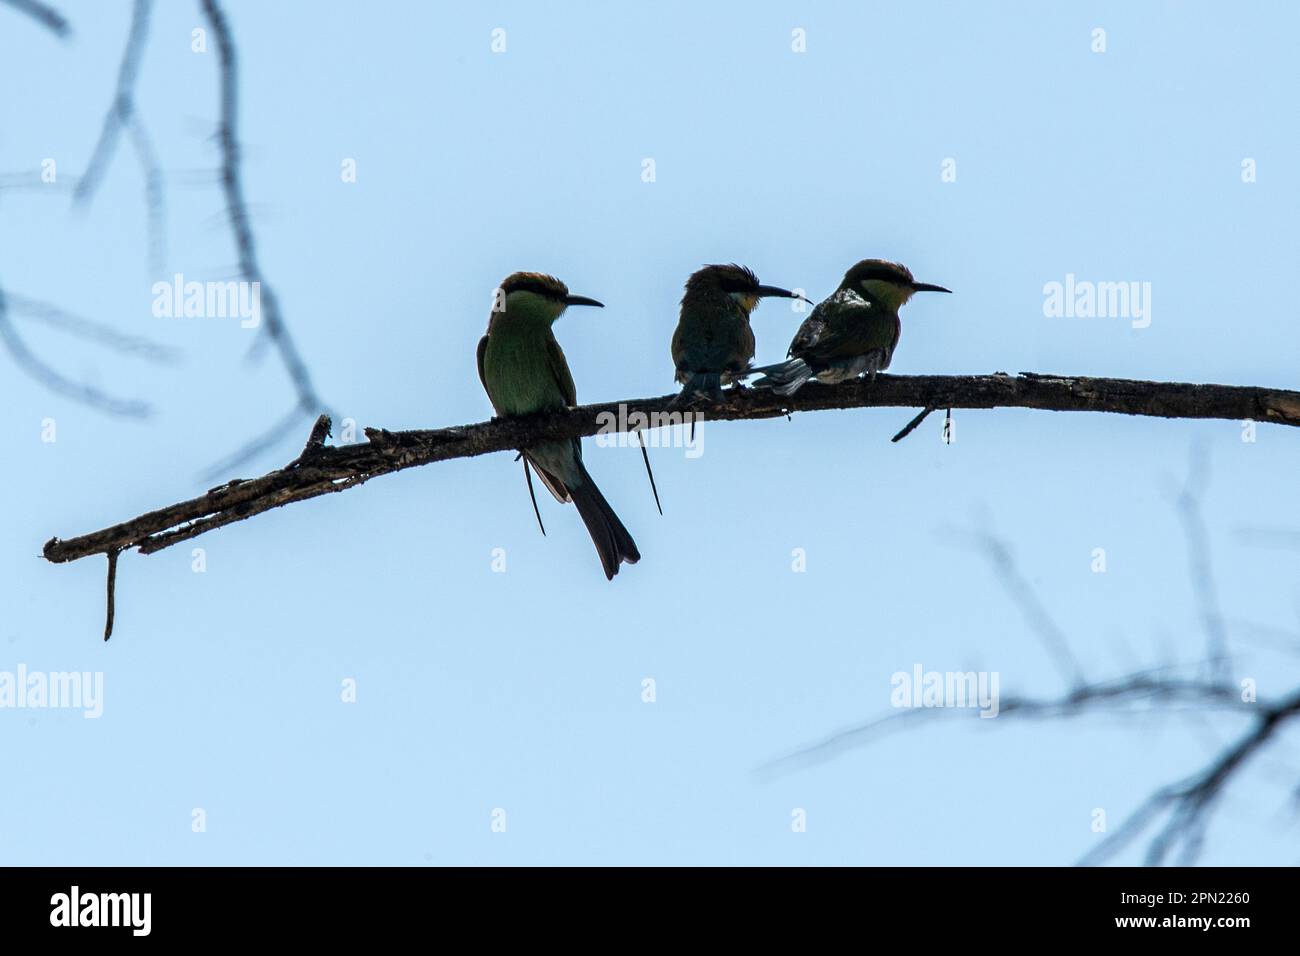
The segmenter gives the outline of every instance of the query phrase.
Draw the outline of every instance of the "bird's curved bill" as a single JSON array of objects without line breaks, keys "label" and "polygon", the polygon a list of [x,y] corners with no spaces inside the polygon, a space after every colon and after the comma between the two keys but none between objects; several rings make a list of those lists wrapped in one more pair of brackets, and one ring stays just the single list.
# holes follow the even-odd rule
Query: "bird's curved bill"
[{"label": "bird's curved bill", "polygon": [[567,295],[564,301],[566,306],[585,306],[604,307],[603,303],[588,297],[576,295]]},{"label": "bird's curved bill", "polygon": [[772,286],[760,285],[755,294],[759,297],[780,297],[800,299],[811,304],[811,300],[800,294],[781,288]]},{"label": "bird's curved bill", "polygon": [[944,287],[928,283],[914,282],[911,287],[915,291],[925,291],[951,293],[951,290]]}]

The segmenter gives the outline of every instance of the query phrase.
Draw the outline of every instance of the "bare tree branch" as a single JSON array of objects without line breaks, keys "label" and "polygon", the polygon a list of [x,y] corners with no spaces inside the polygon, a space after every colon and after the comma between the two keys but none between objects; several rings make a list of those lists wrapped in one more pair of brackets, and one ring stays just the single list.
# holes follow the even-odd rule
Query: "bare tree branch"
[{"label": "bare tree branch", "polygon": [[1032,587],[1020,571],[1007,543],[991,533],[977,534],[977,541],[991,563],[1006,593],[1020,610],[1031,631],[1039,638],[1067,685],[1076,690],[1085,687],[1084,672],[1064,633],[1040,600]]},{"label": "bare tree branch", "polygon": [[[999,720],[1011,713],[1029,719],[1057,719],[1077,717],[1100,709],[1134,715],[1151,713],[1156,704],[1167,710],[1190,703],[1235,711],[1243,708],[1234,686],[1216,684],[1198,676],[1187,676],[1162,668],[1135,672],[1116,679],[1085,684],[1062,696],[1045,698],[1003,697],[999,704]],[[900,730],[919,723],[941,720],[979,720],[978,714],[969,710],[946,708],[904,708],[845,728],[759,767],[760,774],[772,775],[822,763],[850,749],[865,746],[891,730]]]},{"label": "bare tree branch", "polygon": [[811,383],[789,399],[755,389],[731,393],[726,403],[685,413],[668,411],[674,395],[580,407],[540,416],[502,419],[451,428],[394,432],[367,428],[368,443],[316,449],[290,465],[253,480],[231,482],[200,497],[146,514],[108,529],[68,540],[50,539],[43,551],[48,560],[60,562],[135,546],[149,554],[168,545],[284,505],[357,486],[377,476],[438,461],[530,447],[544,441],[587,436],[603,431],[628,431],[700,420],[744,420],[780,417],[795,411],[873,407],[1037,408],[1064,411],[1095,411],[1177,418],[1251,418],[1300,426],[1300,393],[1249,387],[1036,376],[1012,377],[1001,373],[989,376],[878,376],[874,382],[863,380],[829,387]]},{"label": "bare tree branch", "polygon": [[1273,706],[1257,705],[1260,709],[1251,729],[1234,744],[1226,749],[1204,769],[1179,782],[1159,789],[1149,797],[1114,831],[1080,860],[1080,865],[1092,865],[1111,858],[1148,827],[1161,812],[1168,811],[1168,818],[1149,845],[1145,860],[1148,866],[1162,865],[1170,853],[1181,844],[1180,865],[1188,865],[1195,861],[1202,845],[1210,811],[1230,780],[1257,750],[1273,739],[1282,724],[1300,714],[1300,690]]},{"label": "bare tree branch", "polygon": [[[1097,711],[1125,715],[1188,714],[1201,718],[1207,710],[1254,718],[1251,728],[1195,774],[1151,792],[1123,822],[1080,859],[1080,866],[1106,862],[1164,819],[1151,836],[1145,857],[1146,865],[1162,865],[1177,850],[1180,865],[1193,864],[1200,853],[1213,808],[1229,784],[1255,753],[1276,739],[1282,726],[1300,713],[1300,688],[1272,705],[1246,698],[1231,681],[1227,623],[1218,606],[1217,587],[1207,553],[1210,546],[1199,503],[1209,472],[1203,447],[1194,447],[1189,476],[1175,501],[1182,520],[1189,553],[1189,578],[1207,643],[1207,659],[1192,667],[1139,670],[1108,681],[1085,682],[1065,638],[1019,570],[1007,546],[993,535],[977,535],[1011,599],[1021,607],[1030,627],[1061,655],[1058,664],[1076,682],[1067,694],[1053,698],[1002,697],[996,715],[1060,719]],[[905,708],[846,728],[758,768],[766,776],[826,761],[851,748],[867,745],[889,730],[905,729],[943,717],[969,717],[978,712],[957,708]],[[1281,631],[1293,650],[1295,635]]]},{"label": "bare tree branch", "polygon": [[134,114],[134,88],[144,47],[147,39],[153,0],[134,0],[132,20],[120,65],[114,97],[105,115],[99,137],[93,150],[91,158],[74,192],[74,203],[85,204],[90,201],[101,180],[115,149],[120,130],[132,121]]},{"label": "bare tree branch", "polygon": [[[226,205],[226,213],[238,252],[241,273],[245,281],[260,283],[263,314],[263,324],[257,335],[267,334],[276,347],[297,395],[297,414],[316,415],[327,411],[327,406],[317,393],[309,371],[299,353],[281,313],[278,297],[264,275],[259,261],[241,174],[241,150],[238,134],[239,97],[236,49],[226,16],[218,0],[201,0],[201,6],[214,36],[220,65],[220,117],[217,136],[221,152],[221,179]],[[230,468],[249,459],[282,436],[278,426],[247,445],[226,462]]]},{"label": "bare tree branch", "polygon": [[163,364],[173,364],[179,361],[181,354],[179,350],[142,337],[120,332],[109,325],[71,313],[51,304],[9,292],[7,292],[7,307],[13,316],[25,316],[86,340],[124,354],[133,355],[146,360]]},{"label": "bare tree branch", "polygon": [[167,249],[165,176],[151,139],[139,115],[134,112],[127,123],[136,154],[144,173],[149,243],[149,263],[151,273],[156,276],[161,275],[166,267]]},{"label": "bare tree branch", "polygon": [[148,416],[152,410],[149,404],[141,401],[118,399],[90,385],[80,383],[68,378],[36,357],[19,335],[13,325],[4,291],[0,287],[0,339],[20,368],[52,391],[109,414],[125,417],[143,418]]},{"label": "bare tree branch", "polygon": [[53,32],[62,39],[66,39],[71,33],[70,23],[58,11],[39,0],[0,0],[19,11],[26,14]]}]

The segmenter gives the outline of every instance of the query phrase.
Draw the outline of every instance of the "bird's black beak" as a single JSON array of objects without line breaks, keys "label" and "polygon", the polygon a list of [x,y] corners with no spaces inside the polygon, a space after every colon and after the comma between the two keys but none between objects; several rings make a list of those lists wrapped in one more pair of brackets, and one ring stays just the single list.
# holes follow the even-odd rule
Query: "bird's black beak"
[{"label": "bird's black beak", "polygon": [[604,307],[602,303],[594,299],[583,296],[575,295],[568,295],[564,300],[565,306],[585,306]]},{"label": "bird's black beak", "polygon": [[951,293],[951,290],[937,285],[927,283],[913,282],[911,287],[915,291],[925,291]]},{"label": "bird's black beak", "polygon": [[812,305],[811,301],[804,296],[782,288],[772,286],[760,285],[757,289],[755,293],[758,297],[779,297],[800,299]]}]

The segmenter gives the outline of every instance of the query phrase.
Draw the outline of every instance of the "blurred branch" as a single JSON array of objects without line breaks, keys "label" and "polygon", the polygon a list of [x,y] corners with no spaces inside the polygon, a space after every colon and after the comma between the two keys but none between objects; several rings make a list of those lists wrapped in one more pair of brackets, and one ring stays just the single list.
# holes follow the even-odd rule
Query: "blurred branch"
[{"label": "blurred branch", "polygon": [[1082,667],[1072,650],[1065,634],[1052,617],[1020,570],[1007,543],[989,532],[977,535],[977,542],[984,552],[1009,598],[1017,605],[1030,629],[1041,641],[1065,682],[1076,691],[1087,689]]},{"label": "blurred branch", "polygon": [[9,292],[6,301],[10,314],[25,316],[86,340],[124,354],[134,355],[143,359],[163,364],[173,364],[180,360],[181,351],[143,337],[120,332],[109,325],[76,315],[50,304]]},{"label": "blurred branch", "polygon": [[[683,423],[684,413],[668,410],[676,395],[584,406],[539,416],[503,419],[434,430],[390,431],[366,428],[368,443],[316,449],[290,465],[253,480],[232,482],[206,494],[95,533],[64,541],[54,537],[45,545],[44,556],[56,563],[137,546],[144,554],[286,504],[358,486],[377,476],[439,461],[530,447],[540,442]],[[878,376],[874,382],[864,380],[832,386],[807,385],[789,399],[753,389],[729,393],[727,402],[685,413],[686,420],[752,420],[783,417],[790,412],[868,407],[945,407],[968,408],[1021,407],[1070,411],[1095,411],[1186,418],[1251,418],[1300,425],[1300,393],[1246,387],[1039,376],[1011,377],[1001,373],[989,376]],[[276,424],[277,436],[285,429],[287,420]]]},{"label": "blurred branch", "polygon": [[[19,296],[6,297],[0,290],[0,339],[21,369],[49,389],[105,413],[127,417],[146,417],[152,409],[146,402],[115,398],[92,386],[71,380],[37,357],[19,335],[11,320],[20,313],[99,345],[154,361],[175,361],[177,352],[143,338],[117,332],[104,324],[72,314],[53,305]],[[136,149],[145,170],[153,250],[160,248],[157,231],[161,229],[162,191],[160,169],[134,109],[133,90],[148,29],[152,0],[136,0],[125,50],[120,65],[115,96],[105,117],[87,172],[72,185],[74,202],[86,203],[92,197],[111,158],[121,126],[129,126],[135,138]],[[27,0],[6,0],[12,5],[30,14],[63,36],[68,31],[67,21],[50,7]],[[24,179],[15,186],[32,186]],[[40,182],[41,189],[57,184]]]},{"label": "blurred branch", "polygon": [[0,287],[0,339],[19,367],[50,390],[109,414],[127,417],[143,418],[151,414],[151,407],[145,402],[115,398],[90,385],[80,383],[68,378],[43,362],[30,350],[14,328],[5,293]]},{"label": "blurred branch", "polygon": [[85,204],[91,200],[113,155],[121,128],[130,123],[135,113],[134,88],[144,47],[147,40],[152,0],[135,0],[125,48],[120,63],[115,93],[103,120],[100,133],[89,162],[74,192],[74,203]]},{"label": "blurred branch", "polygon": [[[1066,639],[1019,570],[1006,544],[991,534],[978,537],[1010,598],[1020,606],[1032,630],[1045,640],[1074,686],[1067,694],[1052,698],[1001,697],[995,715],[1058,719],[1075,717],[1096,711],[1126,715],[1190,713],[1200,716],[1208,709],[1253,717],[1252,727],[1234,743],[1221,749],[1207,765],[1180,781],[1158,788],[1078,862],[1084,865],[1106,862],[1164,818],[1164,823],[1152,832],[1145,857],[1146,865],[1161,865],[1179,848],[1179,865],[1189,865],[1198,858],[1213,808],[1232,779],[1256,752],[1273,740],[1286,722],[1300,714],[1300,688],[1273,705],[1247,700],[1230,678],[1227,625],[1218,607],[1218,589],[1209,560],[1209,538],[1201,512],[1201,497],[1207,484],[1208,467],[1203,447],[1194,448],[1189,476],[1176,500],[1186,539],[1191,587],[1207,641],[1207,660],[1184,675],[1170,669],[1140,670],[1103,682],[1085,682]],[[849,749],[864,746],[890,730],[902,730],[941,717],[971,717],[971,710],[935,707],[901,709],[841,730],[759,768],[765,776],[822,762]]]},{"label": "blurred branch", "polygon": [[1162,865],[1170,853],[1181,844],[1179,864],[1185,866],[1195,862],[1203,843],[1211,809],[1233,777],[1254,753],[1274,738],[1284,723],[1300,713],[1300,690],[1274,706],[1254,705],[1258,712],[1252,728],[1234,744],[1227,748],[1205,768],[1177,783],[1161,788],[1151,795],[1120,826],[1080,860],[1081,866],[1103,862],[1113,856],[1150,826],[1161,813],[1167,812],[1168,818],[1149,844],[1144,863],[1149,866]]},{"label": "blurred branch", "polygon": [[[258,257],[241,171],[241,148],[238,136],[239,96],[236,49],[226,16],[218,0],[201,0],[201,6],[214,36],[220,68],[220,116],[217,134],[221,155],[221,181],[225,198],[227,216],[238,252],[240,269],[243,280],[260,284],[263,322],[259,335],[266,334],[276,347],[297,395],[295,415],[316,415],[327,411],[327,406],[317,393],[309,371],[298,351],[281,313],[278,297],[264,275]],[[227,468],[241,464],[284,436],[284,423],[277,423],[272,429],[252,441],[222,463]]]},{"label": "blurred branch", "polygon": [[1208,664],[1218,676],[1223,677],[1228,663],[1227,634],[1219,604],[1217,588],[1211,565],[1209,538],[1201,510],[1201,498],[1208,484],[1208,468],[1207,453],[1202,445],[1193,449],[1191,466],[1187,480],[1177,495],[1177,508],[1187,540],[1187,551],[1193,596],[1206,638]]},{"label": "blurred branch", "polygon": [[139,115],[132,115],[127,125],[131,134],[133,146],[144,174],[149,242],[149,263],[151,273],[156,276],[162,274],[166,267],[167,246],[165,177],[151,139]]},{"label": "blurred branch", "polygon": [[[1085,684],[1059,697],[1036,698],[1003,696],[999,702],[998,720],[1012,713],[1027,719],[1058,719],[1082,716],[1099,708],[1130,714],[1150,714],[1157,704],[1172,708],[1192,703],[1233,710],[1242,709],[1238,691],[1232,685],[1215,683],[1198,676],[1182,676],[1166,669],[1147,669],[1113,679]],[[771,775],[822,763],[848,750],[871,743],[888,732],[925,722],[979,719],[971,710],[932,707],[901,709],[843,729],[809,745],[802,747],[759,768],[760,773]]]},{"label": "blurred branch", "polygon": [[0,0],[0,1],[32,18],[53,32],[62,39],[66,39],[71,33],[70,23],[56,10],[48,5],[37,0]]}]

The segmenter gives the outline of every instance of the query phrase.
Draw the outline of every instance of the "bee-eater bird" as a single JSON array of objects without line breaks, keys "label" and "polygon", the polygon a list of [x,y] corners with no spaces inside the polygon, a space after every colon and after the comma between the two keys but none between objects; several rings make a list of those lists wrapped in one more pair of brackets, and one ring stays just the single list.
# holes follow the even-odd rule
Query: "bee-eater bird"
[{"label": "bee-eater bird", "polygon": [[755,337],[750,324],[750,314],[762,298],[770,296],[805,299],[802,295],[777,287],[762,285],[751,270],[735,264],[705,266],[688,277],[681,305],[679,322],[672,338],[671,351],[676,371],[676,380],[685,386],[673,405],[683,405],[700,395],[714,401],[721,400],[721,385],[739,382],[748,373],[755,351]]},{"label": "bee-eater bird", "polygon": [[[487,331],[477,347],[477,362],[480,379],[495,411],[502,417],[520,416],[576,406],[576,387],[563,353],[552,331],[553,323],[572,305],[604,307],[594,299],[570,294],[566,285],[556,278],[538,273],[516,272],[500,285]],[[526,474],[530,463],[543,483],[560,503],[573,502],[594,542],[607,578],[612,580],[622,562],[633,564],[641,558],[633,540],[584,467],[579,438],[544,443],[522,450]]]},{"label": "bee-eater bird", "polygon": [[865,259],[851,267],[834,293],[818,304],[796,333],[789,349],[790,361],[753,371],[765,371],[766,377],[755,382],[755,387],[770,388],[782,395],[791,395],[813,377],[828,385],[848,380],[867,372],[873,378],[878,371],[888,368],[901,333],[900,309],[917,291],[950,292],[947,288],[914,280],[910,271],[902,265],[878,259]]}]

